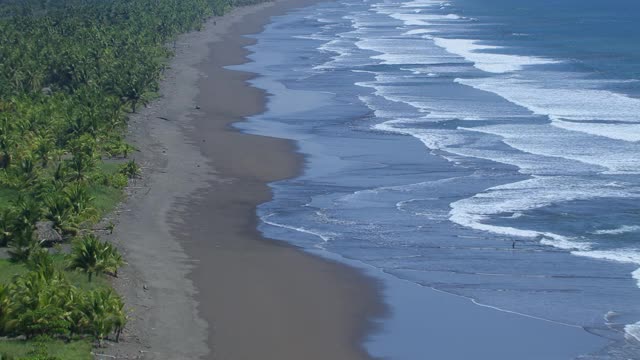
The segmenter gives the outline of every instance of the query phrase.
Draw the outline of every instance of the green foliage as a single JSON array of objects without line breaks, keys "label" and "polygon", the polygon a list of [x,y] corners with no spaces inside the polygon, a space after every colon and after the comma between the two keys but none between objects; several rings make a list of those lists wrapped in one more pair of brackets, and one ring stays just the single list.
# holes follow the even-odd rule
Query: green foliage
[{"label": "green foliage", "polygon": [[25,264],[17,263],[13,263],[9,261],[4,259],[0,259],[0,285],[10,283],[14,277],[21,275],[29,271]]},{"label": "green foliage", "polygon": [[0,123],[0,201],[9,211],[0,213],[0,245],[6,245],[17,234],[22,234],[17,254],[24,257],[27,228],[44,219],[52,220],[58,230],[69,235],[76,235],[84,223],[96,221],[99,214],[93,202],[102,201],[99,211],[110,207],[110,199],[91,197],[96,192],[117,199],[116,192],[127,184],[126,178],[139,176],[139,167],[132,161],[125,164],[119,172],[107,172],[101,164],[104,157],[127,157],[133,148],[123,141],[127,123],[126,112],[134,111],[157,94],[159,80],[165,66],[164,59],[171,55],[164,44],[180,33],[199,28],[208,15],[222,13],[232,5],[233,0],[60,0],[56,1],[18,0],[0,2]]},{"label": "green foliage", "polygon": [[26,264],[30,271],[17,275],[6,285],[0,284],[0,335],[7,336],[23,335],[28,339],[43,336],[72,338],[77,335],[87,334],[100,341],[110,334],[114,334],[116,341],[126,321],[126,316],[121,298],[111,288],[103,287],[87,290],[74,286],[56,264],[56,260],[43,249],[33,252]]},{"label": "green foliage", "polygon": [[[74,340],[67,342],[63,340],[47,338],[37,338],[29,341],[19,340],[10,340],[0,341],[0,360],[10,359],[17,360],[40,360],[44,359],[51,360],[88,360],[92,359],[91,352],[91,343],[88,339]],[[41,356],[49,356],[44,358]]]},{"label": "green foliage", "polygon": [[81,237],[74,243],[72,252],[69,258],[69,268],[81,270],[87,274],[89,283],[91,282],[94,274],[99,274],[107,272],[116,275],[118,269],[124,262],[116,248],[109,243],[100,241],[98,237],[92,234]]},{"label": "green foliage", "polygon": [[33,230],[25,228],[19,232],[14,233],[9,244],[9,248],[8,253],[12,261],[17,262],[26,262],[30,256],[32,252],[36,250],[39,246],[33,235]]},{"label": "green foliage", "polygon": [[[105,290],[104,279],[92,282],[95,274],[108,273],[116,276],[123,259],[114,247],[88,234],[76,242],[70,259],[53,256],[39,244],[34,233],[37,222],[47,220],[65,239],[84,233],[100,216],[114,207],[129,179],[139,176],[141,170],[133,160],[120,167],[102,160],[110,158],[127,158],[134,148],[124,142],[128,112],[135,112],[158,94],[158,84],[166,65],[165,59],[172,54],[164,45],[180,33],[200,29],[206,16],[224,14],[232,6],[259,2],[253,0],[0,0],[0,165],[0,246],[8,246],[12,262],[0,259],[0,299],[0,336],[25,336],[33,341],[0,341],[0,356],[4,359],[10,355],[17,359],[88,359],[90,344],[87,340],[71,341],[63,347],[61,339],[73,339],[75,335],[89,335],[100,341],[112,333],[117,340],[126,320],[121,299],[111,290]],[[63,262],[86,273],[64,271],[61,266]]]},{"label": "green foliage", "polygon": [[141,173],[139,165],[134,161],[136,160],[131,160],[122,165],[119,172],[124,175],[128,177],[130,179],[137,178],[140,174]]}]

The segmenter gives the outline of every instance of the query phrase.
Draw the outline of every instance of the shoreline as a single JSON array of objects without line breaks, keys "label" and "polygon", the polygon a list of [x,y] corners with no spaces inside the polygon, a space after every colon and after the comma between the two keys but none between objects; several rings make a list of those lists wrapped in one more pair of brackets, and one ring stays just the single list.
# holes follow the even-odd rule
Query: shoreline
[{"label": "shoreline", "polygon": [[243,35],[260,32],[274,15],[317,2],[312,0],[284,0],[234,9],[228,15],[210,19],[202,31],[179,36],[175,53],[161,85],[161,97],[130,120],[131,141],[141,151],[134,156],[144,169],[144,178],[130,188],[130,196],[116,212],[118,225],[113,235],[128,262],[115,285],[132,311],[121,343],[99,352],[109,358],[173,359],[177,358],[272,359],[368,359],[362,344],[373,326],[372,319],[385,313],[378,283],[344,264],[320,258],[281,242],[263,238],[257,229],[256,205],[271,199],[270,181],[296,176],[304,162],[291,141],[241,133],[230,125],[265,110],[266,94],[246,83],[256,75],[227,69],[223,67],[247,62],[245,47],[255,41]]}]

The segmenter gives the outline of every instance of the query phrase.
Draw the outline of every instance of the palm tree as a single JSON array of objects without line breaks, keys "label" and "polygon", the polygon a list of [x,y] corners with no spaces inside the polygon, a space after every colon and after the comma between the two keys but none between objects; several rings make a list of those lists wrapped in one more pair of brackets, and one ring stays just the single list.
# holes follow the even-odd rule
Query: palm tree
[{"label": "palm tree", "polygon": [[112,245],[108,243],[105,243],[105,253],[106,271],[110,273],[115,277],[118,277],[118,269],[125,263],[121,255],[117,249]]},{"label": "palm tree", "polygon": [[69,338],[72,339],[75,335],[85,333],[90,328],[89,319],[83,310],[87,297],[85,293],[74,287],[69,287],[64,295],[64,301],[63,308],[67,309],[65,316],[69,326]]},{"label": "palm tree", "polygon": [[88,320],[92,335],[98,340],[100,345],[103,339],[109,334],[115,331],[117,340],[119,340],[119,335],[126,322],[126,316],[124,313],[124,304],[119,296],[111,289],[97,289],[88,293],[83,307],[83,311]]},{"label": "palm tree", "polygon": [[79,216],[84,219],[91,218],[97,215],[97,211],[91,206],[91,204],[94,198],[90,195],[88,190],[86,186],[81,184],[74,184],[67,188],[64,193],[68,200],[71,205],[71,210],[75,215]]},{"label": "palm tree", "polygon": [[136,162],[135,159],[134,159],[125,163],[119,170],[121,174],[126,175],[129,179],[133,179],[138,177],[140,174],[140,168]]},{"label": "palm tree", "polygon": [[16,218],[15,214],[12,208],[6,208],[1,210],[0,211],[0,246],[6,246],[9,242],[12,236],[13,231],[15,226]]},{"label": "palm tree", "polygon": [[33,251],[38,249],[39,246],[34,236],[34,232],[32,228],[22,228],[14,233],[11,240],[9,242],[9,250],[7,251],[10,257],[11,261],[18,262],[22,262],[27,261]]},{"label": "palm tree", "polygon": [[8,334],[19,335],[24,335],[30,338],[36,335],[47,334],[54,335],[66,333],[69,325],[65,317],[66,309],[63,307],[66,291],[70,286],[63,274],[57,271],[48,274],[41,271],[32,271],[15,279],[9,286],[7,292],[7,304],[4,324]]},{"label": "palm tree", "polygon": [[53,221],[54,227],[65,233],[70,233],[74,234],[78,232],[78,226],[73,211],[73,207],[71,202],[65,193],[61,194],[52,194],[45,197],[44,201],[47,211],[45,216],[48,220]]},{"label": "palm tree", "polygon": [[0,125],[0,168],[5,169],[9,168],[11,164],[12,156],[11,152],[13,149],[15,144],[15,140],[13,134],[13,130],[11,126],[7,122],[8,119],[5,119]]},{"label": "palm tree", "polygon": [[40,204],[37,200],[30,196],[23,196],[21,195],[16,201],[14,206],[15,210],[16,221],[15,226],[18,231],[25,229],[29,229],[33,230],[37,221],[40,220],[42,213],[42,209]]},{"label": "palm tree", "polygon": [[36,146],[34,153],[39,160],[43,168],[47,168],[50,160],[51,160],[51,154],[55,148],[52,139],[48,136],[39,139]]},{"label": "palm tree", "polygon": [[100,274],[107,270],[108,266],[104,243],[99,240],[98,237],[92,234],[88,234],[83,237],[73,245],[69,266],[70,269],[78,269],[86,273],[88,277],[88,281],[91,282],[94,274]]}]

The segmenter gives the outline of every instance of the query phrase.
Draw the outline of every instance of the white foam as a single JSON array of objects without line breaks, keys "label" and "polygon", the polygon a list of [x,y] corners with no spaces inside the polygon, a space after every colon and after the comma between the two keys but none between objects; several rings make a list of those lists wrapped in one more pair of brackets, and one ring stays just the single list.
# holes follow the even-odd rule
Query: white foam
[{"label": "white foam", "polygon": [[392,65],[408,65],[412,64],[427,65],[435,65],[447,62],[454,61],[453,57],[446,54],[430,51],[428,44],[424,39],[418,38],[407,38],[403,39],[391,38],[366,38],[356,42],[357,47],[364,50],[368,50],[381,53],[370,58],[380,60],[384,63]]},{"label": "white foam", "polygon": [[402,13],[396,12],[388,14],[392,18],[403,21],[404,25],[409,26],[432,26],[438,23],[442,23],[443,21],[460,20],[465,18],[455,14],[440,15],[417,12],[414,11],[409,13]]},{"label": "white foam", "polygon": [[[640,122],[640,99],[633,98],[606,90],[583,88],[592,84],[565,77],[559,73],[552,75],[561,78],[554,84],[552,79],[543,79],[543,83],[515,77],[502,77],[475,79],[456,79],[455,82],[497,94],[511,102],[524,107],[536,114],[543,115],[559,120],[587,121],[592,120],[612,120],[623,122],[635,123]],[[573,130],[578,130],[574,126]]]},{"label": "white foam", "polygon": [[515,55],[510,55],[486,52],[488,50],[498,50],[504,48],[500,46],[488,45],[480,44],[478,40],[464,39],[448,39],[435,37],[433,40],[437,46],[440,46],[450,53],[458,55],[474,63],[475,67],[483,71],[493,73],[506,73],[521,70],[526,66],[550,64],[558,62],[554,60],[539,57]]},{"label": "white foam", "polygon": [[417,202],[433,201],[440,200],[437,198],[421,198],[417,199],[411,199],[403,201],[396,203],[396,207],[399,211],[406,212],[410,212],[417,216],[425,217],[431,220],[440,221],[446,221],[448,218],[446,211],[438,211],[429,207],[423,208],[419,211],[411,210],[407,209],[412,203]]},{"label": "white foam", "polygon": [[[443,121],[455,118],[455,114],[442,113],[437,115],[429,114],[420,119],[403,119],[391,120],[374,126],[374,129],[402,134],[410,135],[418,139],[430,150],[440,150],[455,155],[479,158],[511,165],[518,166],[520,172],[526,174],[550,175],[563,174],[582,174],[607,170],[599,166],[592,166],[571,160],[555,157],[544,156],[523,152],[508,151],[496,149],[499,140],[486,137],[473,140],[463,132],[458,129],[422,129],[409,127],[413,123],[432,121],[438,121],[440,116]],[[457,116],[466,120],[483,120],[482,117],[475,118],[471,117]]]},{"label": "white foam", "polygon": [[615,235],[627,233],[640,231],[640,226],[636,225],[624,225],[617,228],[612,229],[608,229],[598,230],[594,232],[594,234],[599,235]]},{"label": "white foam", "polygon": [[636,322],[638,323],[626,325],[624,329],[625,329],[625,334],[628,339],[631,338],[636,340],[634,341],[640,341],[640,322]]},{"label": "white foam", "polygon": [[[568,159],[590,165],[592,169],[614,174],[629,174],[640,173],[640,158],[636,156],[640,149],[640,144],[615,141],[604,137],[598,138],[579,132],[574,132],[554,127],[547,124],[520,124],[518,125],[498,125],[464,128],[465,130],[495,135],[502,137],[504,142],[515,149],[531,154],[560,159]],[[565,171],[558,163],[558,172]]]},{"label": "white foam", "polygon": [[400,5],[403,8],[423,8],[423,9],[431,7],[436,7],[443,6],[443,3],[438,1],[430,0],[415,0],[411,1],[405,2]]},{"label": "white foam", "polygon": [[425,26],[434,25],[428,20],[434,20],[434,17],[431,15],[427,15],[416,13],[394,13],[388,15],[395,19],[403,21],[404,24],[408,26]]},{"label": "white foam", "polygon": [[328,41],[332,39],[332,38],[318,34],[312,34],[308,35],[297,35],[291,36],[294,38],[307,40],[311,40]]},{"label": "white foam", "polygon": [[[359,85],[375,88],[375,94],[390,101],[408,104],[426,114],[420,117],[408,118],[409,114],[395,113],[389,113],[383,105],[377,105],[369,99],[364,103],[383,119],[388,118],[394,119],[375,125],[374,129],[387,132],[410,135],[420,140],[429,150],[442,150],[454,155],[479,158],[513,165],[519,167],[522,173],[531,174],[581,174],[608,170],[599,165],[592,165],[574,160],[559,158],[550,154],[536,154],[534,150],[518,152],[498,148],[502,140],[498,137],[479,137],[463,132],[464,128],[452,129],[417,128],[414,124],[450,121],[454,119],[475,120],[481,120],[490,119],[496,111],[516,118],[517,114],[510,114],[508,109],[497,108],[495,105],[484,108],[479,104],[474,107],[470,108],[464,104],[464,98],[454,100],[448,99],[439,99],[409,96],[402,93],[402,87],[386,85],[387,81],[394,81],[382,75],[376,75],[376,82],[366,82]],[[538,141],[545,141],[542,136],[528,137],[527,129],[517,129],[512,131],[519,136],[524,136],[528,139]],[[483,127],[476,127],[467,129],[474,132],[480,131],[491,132]],[[539,147],[546,151],[548,144],[542,143]],[[599,163],[602,159],[598,158],[593,160]],[[559,148],[560,156],[564,154]],[[466,109],[468,113],[460,112]],[[437,112],[432,108],[438,107]],[[619,161],[617,157],[613,161]]]},{"label": "white foam", "polygon": [[315,70],[320,70],[336,68],[340,66],[340,64],[348,60],[353,54],[351,50],[351,43],[341,38],[338,38],[325,43],[318,47],[318,51],[319,50],[323,52],[328,52],[336,54],[335,56],[332,56],[331,60],[319,65],[314,66],[312,69]]},{"label": "white foam", "polygon": [[426,29],[420,28],[422,29],[416,29],[410,30],[402,34],[405,35],[416,35],[433,33],[434,31],[435,30]]},{"label": "white foam", "polygon": [[[577,131],[593,135],[606,137],[614,139],[632,142],[636,142],[640,141],[640,124],[614,123],[599,123],[577,122],[561,121],[563,120],[553,119],[552,125],[566,130]],[[640,120],[640,115],[638,115],[638,120]]]},{"label": "white foam", "polygon": [[576,250],[587,251],[591,249],[591,244],[582,242],[571,241],[569,238],[560,236],[552,234],[556,236],[549,236],[548,232],[546,237],[543,233],[540,242],[541,244],[554,247],[559,249],[568,250]]},{"label": "white foam", "polygon": [[303,227],[296,227],[288,225],[278,223],[268,220],[274,214],[270,214],[261,218],[262,222],[272,226],[283,228],[311,235],[318,237],[325,242],[331,241],[334,237],[339,235],[334,233],[326,233],[320,232],[316,230],[310,230]]},{"label": "white foam", "polygon": [[543,244],[567,250],[578,250],[591,254],[591,244],[555,234],[530,230],[517,229],[512,227],[485,224],[484,221],[495,215],[503,213],[512,213],[535,209],[553,204],[575,200],[581,200],[602,197],[640,197],[639,193],[633,193],[619,188],[609,187],[605,181],[583,179],[579,180],[573,177],[555,176],[553,177],[537,177],[522,181],[490,188],[469,198],[463,199],[451,204],[450,220],[458,224],[475,229],[499,234],[531,238],[539,238]]}]

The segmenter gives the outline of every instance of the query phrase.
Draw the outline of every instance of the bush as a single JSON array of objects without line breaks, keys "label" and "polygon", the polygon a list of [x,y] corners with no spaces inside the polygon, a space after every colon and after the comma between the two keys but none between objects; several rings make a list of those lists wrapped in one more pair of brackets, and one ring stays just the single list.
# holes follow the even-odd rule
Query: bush
[{"label": "bush", "polygon": [[75,241],[72,251],[69,257],[69,269],[76,270],[80,270],[86,273],[90,283],[94,274],[99,274],[107,272],[117,274],[118,269],[123,263],[122,258],[117,249],[110,244],[102,241],[96,235],[89,234]]},{"label": "bush", "polygon": [[76,335],[90,335],[100,341],[110,334],[114,333],[117,340],[122,329],[126,323],[126,316],[122,299],[111,289],[100,289],[89,291],[80,290],[69,283],[63,273],[55,270],[51,273],[33,270],[16,278],[14,282],[6,287],[0,285],[0,317],[1,327],[4,331],[1,335],[18,336],[24,336],[29,339],[45,336],[52,337],[65,337],[70,338]]}]

